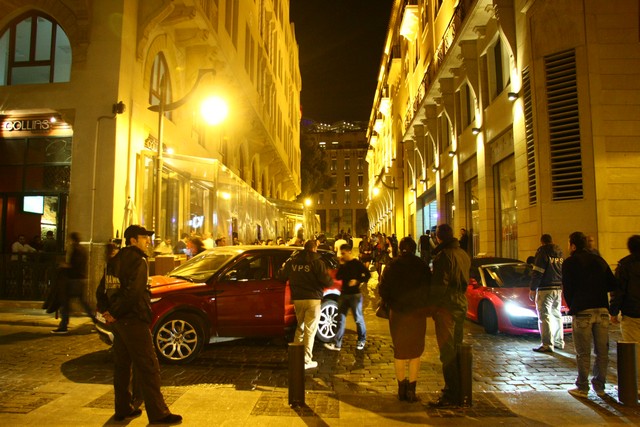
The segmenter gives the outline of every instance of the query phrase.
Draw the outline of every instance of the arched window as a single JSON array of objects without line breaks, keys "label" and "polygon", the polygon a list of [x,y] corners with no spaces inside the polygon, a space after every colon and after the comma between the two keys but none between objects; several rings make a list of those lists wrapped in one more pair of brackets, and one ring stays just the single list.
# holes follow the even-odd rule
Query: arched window
[{"label": "arched window", "polygon": [[[159,52],[155,57],[152,69],[149,99],[149,103],[152,105],[159,105],[162,98],[165,105],[172,102],[171,82],[167,64],[163,54]],[[164,113],[166,118],[171,119],[171,112],[169,111]]]},{"label": "arched window", "polygon": [[65,32],[52,18],[36,11],[32,11],[17,18],[9,24],[0,37],[0,85],[12,85],[63,82],[69,82],[72,60],[71,45]]}]

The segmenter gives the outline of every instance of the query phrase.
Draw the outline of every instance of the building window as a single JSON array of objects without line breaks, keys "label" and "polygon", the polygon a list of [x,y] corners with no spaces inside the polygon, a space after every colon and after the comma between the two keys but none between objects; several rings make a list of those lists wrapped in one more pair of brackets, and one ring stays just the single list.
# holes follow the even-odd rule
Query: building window
[{"label": "building window", "polygon": [[465,183],[466,207],[467,218],[466,221],[470,241],[468,251],[469,249],[471,257],[478,255],[479,251],[480,218],[478,183],[478,177],[476,176]]},{"label": "building window", "polygon": [[331,200],[330,202],[332,205],[337,204],[337,194],[336,190],[333,190],[331,194]]},{"label": "building window", "polygon": [[324,203],[324,193],[322,192],[321,191],[318,195],[318,199],[317,204],[319,205],[323,205]]},{"label": "building window", "polygon": [[[152,105],[159,105],[162,99],[165,104],[171,103],[172,99],[171,82],[167,64],[163,54],[159,53],[155,57],[152,71],[149,98],[149,103]],[[171,111],[167,111],[164,116],[171,120]]]},{"label": "building window", "polygon": [[326,142],[322,141],[323,142],[319,142],[319,145],[320,149],[324,150],[325,148],[326,150]]},{"label": "building window", "polygon": [[364,184],[364,178],[363,174],[358,174],[357,179],[357,183],[358,187],[362,187]]},{"label": "building window", "polygon": [[358,192],[358,204],[364,204],[364,191],[363,189],[359,189]]},{"label": "building window", "polygon": [[502,42],[499,36],[493,47],[488,49],[487,55],[485,56],[486,78],[488,79],[487,86],[489,90],[489,98],[492,100],[498,96],[510,82],[509,63],[509,55],[504,51]]},{"label": "building window", "polygon": [[361,155],[359,155],[357,161],[357,169],[359,170],[363,170],[364,168],[364,157]]},{"label": "building window", "polygon": [[349,187],[350,185],[350,177],[348,174],[344,176],[344,185],[345,187]]},{"label": "building window", "polygon": [[344,203],[346,204],[350,204],[351,202],[350,190],[348,189],[346,189],[344,195]]},{"label": "building window", "polygon": [[11,22],[0,37],[0,85],[12,85],[63,82],[69,82],[72,59],[72,54],[69,40],[63,29],[51,17],[35,12],[30,12]]},{"label": "building window", "polygon": [[344,162],[344,170],[346,171],[350,170],[350,159],[349,157],[345,157]]},{"label": "building window", "polygon": [[337,160],[336,158],[332,158],[331,160],[330,169],[332,171],[336,171],[337,169]]},{"label": "building window", "polygon": [[518,258],[517,231],[517,201],[516,194],[515,161],[513,155],[498,163],[494,168],[494,172],[495,194],[497,194],[496,203],[497,213],[496,218],[497,222],[496,237],[496,255],[501,257],[510,258]]}]

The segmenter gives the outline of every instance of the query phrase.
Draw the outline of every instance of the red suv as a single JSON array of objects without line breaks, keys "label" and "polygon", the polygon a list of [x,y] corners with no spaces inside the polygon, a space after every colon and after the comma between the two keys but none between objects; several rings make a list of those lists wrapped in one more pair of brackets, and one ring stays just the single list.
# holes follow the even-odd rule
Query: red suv
[{"label": "red suv", "polygon": [[[263,336],[282,336],[295,328],[296,320],[288,284],[277,280],[277,274],[283,263],[302,248],[297,247],[247,246],[228,246],[208,250],[196,256],[164,276],[152,276],[151,281],[151,297],[153,317],[151,327],[155,347],[160,360],[172,363],[186,363],[194,359],[202,349],[205,343],[213,343],[240,337]],[[337,298],[340,294],[341,282],[334,280],[334,287],[325,290],[317,336],[321,341],[328,342],[336,335]],[[318,251],[334,279],[338,263],[332,251]],[[111,345],[112,337],[110,329],[99,316],[97,328],[103,340]]]}]

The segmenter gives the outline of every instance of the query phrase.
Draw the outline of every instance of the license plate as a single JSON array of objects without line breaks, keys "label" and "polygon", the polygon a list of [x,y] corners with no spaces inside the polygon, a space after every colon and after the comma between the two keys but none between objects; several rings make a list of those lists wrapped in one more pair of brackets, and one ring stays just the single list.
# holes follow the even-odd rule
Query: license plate
[{"label": "license plate", "polygon": [[562,320],[563,324],[571,324],[572,322],[572,316],[562,316]]}]

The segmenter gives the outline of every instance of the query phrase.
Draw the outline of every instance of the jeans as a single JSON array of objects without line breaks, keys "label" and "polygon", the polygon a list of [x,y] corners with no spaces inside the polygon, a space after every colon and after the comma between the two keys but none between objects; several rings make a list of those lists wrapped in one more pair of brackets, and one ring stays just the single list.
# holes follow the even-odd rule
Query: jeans
[{"label": "jeans", "polygon": [[117,320],[113,325],[114,340],[113,344],[114,360],[114,374],[115,414],[124,416],[134,411],[131,392],[129,387],[132,380],[132,367],[135,374],[133,377],[134,385],[141,392],[149,421],[161,419],[170,413],[161,392],[161,381],[159,364],[153,344],[149,324],[137,319],[126,319]]},{"label": "jeans", "polygon": [[562,349],[564,345],[563,325],[561,312],[562,290],[538,290],[536,296],[536,306],[538,314],[538,322],[541,338],[541,342],[543,346],[553,349],[555,347]]},{"label": "jeans", "polygon": [[366,342],[366,328],[363,313],[363,299],[362,294],[358,293],[359,294],[344,294],[340,296],[338,303],[338,328],[335,340],[336,347],[341,347],[346,325],[346,316],[350,308],[353,313],[357,329],[358,338],[358,342]]},{"label": "jeans", "polygon": [[640,318],[634,318],[627,316],[623,316],[620,325],[623,341],[636,342],[636,364],[637,382],[640,386]]},{"label": "jeans", "polygon": [[596,357],[593,367],[593,377],[591,381],[592,386],[595,391],[604,391],[609,360],[608,355],[609,346],[608,333],[610,318],[607,308],[595,308],[581,311],[573,316],[573,337],[576,354],[578,372],[578,376],[575,384],[580,390],[588,391],[589,387],[588,377],[591,360],[591,353],[592,341]]},{"label": "jeans", "polygon": [[463,328],[465,316],[465,310],[451,310],[443,308],[438,308],[433,316],[435,323],[435,329],[437,341],[440,352],[440,360],[442,364],[443,374],[445,385],[443,391],[443,397],[454,402],[458,400],[460,396],[460,374],[457,359],[457,355],[458,347],[463,343]]},{"label": "jeans", "polygon": [[309,300],[293,300],[297,321],[297,325],[294,337],[294,342],[303,343],[305,347],[305,364],[312,362],[314,343],[320,317],[321,301],[317,299]]}]

